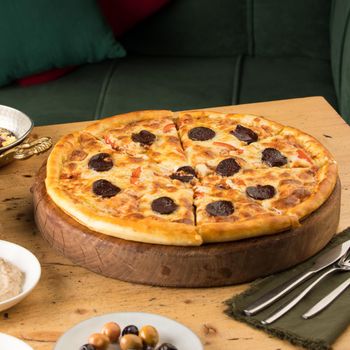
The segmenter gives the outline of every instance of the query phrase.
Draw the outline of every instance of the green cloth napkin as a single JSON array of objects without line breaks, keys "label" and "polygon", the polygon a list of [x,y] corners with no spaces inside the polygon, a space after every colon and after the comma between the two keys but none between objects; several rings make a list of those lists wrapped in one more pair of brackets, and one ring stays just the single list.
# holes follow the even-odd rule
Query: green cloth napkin
[{"label": "green cloth napkin", "polygon": [[230,300],[226,302],[230,307],[226,310],[227,314],[237,320],[245,322],[254,327],[265,331],[270,334],[282,339],[285,339],[296,345],[302,346],[308,349],[317,350],[322,350],[331,349],[331,345],[350,323],[350,288],[347,290],[327,308],[315,317],[305,321],[301,316],[305,312],[322,298],[338,286],[349,277],[349,273],[345,272],[337,272],[325,279],[314,289],[297,305],[285,315],[270,325],[262,325],[259,321],[268,317],[278,306],[287,301],[300,292],[320,275],[320,272],[314,277],[304,283],[292,292],[265,310],[252,317],[245,316],[242,311],[245,307],[270,290],[310,267],[317,257],[334,246],[350,239],[350,227],[335,237],[334,237],[328,245],[319,253],[305,262],[293,268],[271,276],[253,282],[248,290],[241,294],[234,297]]}]

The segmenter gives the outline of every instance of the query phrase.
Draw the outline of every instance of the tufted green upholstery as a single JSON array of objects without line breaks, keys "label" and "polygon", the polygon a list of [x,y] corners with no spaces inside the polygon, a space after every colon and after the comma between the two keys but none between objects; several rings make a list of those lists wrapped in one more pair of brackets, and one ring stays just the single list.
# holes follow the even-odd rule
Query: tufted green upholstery
[{"label": "tufted green upholstery", "polygon": [[347,122],[350,122],[350,1],[346,0],[333,0],[331,23],[331,58],[335,89],[338,97],[339,110]]},{"label": "tufted green upholstery", "polygon": [[132,30],[121,40],[128,53],[126,58],[83,66],[61,79],[42,85],[25,88],[11,86],[0,88],[0,104],[10,105],[26,112],[33,117],[37,125],[92,119],[139,109],[166,108],[176,110],[197,108],[317,95],[322,95],[336,108],[340,110],[344,118],[350,118],[350,29],[349,25],[350,1],[346,0],[278,0],[180,0],[174,0],[159,12]]}]

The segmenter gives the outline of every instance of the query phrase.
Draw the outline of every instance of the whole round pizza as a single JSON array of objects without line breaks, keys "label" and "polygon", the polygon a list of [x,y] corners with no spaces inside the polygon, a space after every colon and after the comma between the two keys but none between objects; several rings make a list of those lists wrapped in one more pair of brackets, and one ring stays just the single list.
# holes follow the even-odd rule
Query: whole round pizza
[{"label": "whole round pizza", "polygon": [[165,245],[199,245],[210,242],[223,242],[276,233],[300,225],[300,220],[309,215],[324,203],[332,192],[337,181],[337,165],[330,153],[313,137],[294,128],[282,125],[259,116],[243,114],[227,114],[210,111],[188,111],[175,114],[165,110],[135,112],[104,119],[91,125],[85,129],[65,136],[56,144],[47,162],[46,188],[50,197],[62,210],[81,224],[95,231],[128,240]]}]

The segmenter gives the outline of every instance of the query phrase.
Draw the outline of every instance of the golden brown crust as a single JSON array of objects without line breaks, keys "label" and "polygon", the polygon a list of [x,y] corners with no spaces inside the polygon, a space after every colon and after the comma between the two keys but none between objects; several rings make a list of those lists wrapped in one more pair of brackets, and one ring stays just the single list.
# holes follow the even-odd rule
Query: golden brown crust
[{"label": "golden brown crust", "polygon": [[[214,111],[187,111],[174,114],[170,110],[133,112],[104,119],[92,124],[85,129],[65,136],[56,144],[49,157],[47,164],[46,188],[49,195],[58,206],[79,222],[93,230],[109,235],[125,239],[157,244],[176,245],[199,245],[205,242],[223,242],[276,233],[298,225],[299,221],[320,207],[332,193],[337,179],[337,166],[331,154],[315,138],[298,130],[257,116],[240,114],[226,114]],[[177,121],[182,144],[185,149],[192,147],[187,135],[188,129],[196,126],[195,119],[199,117],[205,125],[215,125],[215,120],[222,120],[222,129],[218,136],[224,138],[215,141],[216,152],[210,158],[210,143],[204,151],[209,158],[206,167],[205,176],[210,168],[215,169],[217,162],[215,157],[219,156],[220,160],[229,157],[235,157],[240,165],[252,164],[252,158],[243,159],[249,155],[248,149],[254,148],[254,152],[258,152],[260,139],[256,145],[243,145],[241,141],[227,139],[227,133],[234,124],[241,123],[249,126],[262,136],[262,141],[268,144],[270,138],[289,137],[297,142],[312,158],[312,164],[303,163],[303,167],[309,167],[314,172],[314,184],[305,186],[305,191],[311,193],[297,203],[282,210],[264,205],[262,201],[255,202],[250,199],[245,203],[245,188],[240,189],[244,195],[236,194],[237,211],[234,218],[209,218],[203,207],[214,198],[225,199],[225,194],[217,192],[207,193],[207,199],[195,198],[198,208],[197,226],[190,223],[194,221],[187,215],[173,218],[154,215],[140,215],[136,212],[118,216],[118,212],[109,215],[108,211],[99,211],[100,207],[88,206],[92,198],[83,195],[73,197],[65,187],[61,179],[69,180],[75,167],[85,168],[85,173],[77,172],[79,176],[89,177],[90,170],[86,168],[88,157],[99,152],[105,152],[113,154],[114,150],[103,137],[104,133],[114,129],[118,130],[128,124],[133,125],[143,121],[163,120],[162,128],[166,123],[166,118]],[[166,182],[172,170],[169,163],[175,168],[185,165],[195,166],[187,153],[187,159],[181,155],[180,143],[173,143],[170,148],[176,153],[164,153],[170,156],[166,163],[167,170],[163,173],[157,168],[154,173],[157,179],[151,193],[146,192],[147,186],[134,187],[132,191],[141,193],[148,201],[155,194],[165,195],[171,190],[174,195],[188,210],[192,205],[186,198],[195,182],[185,184],[176,180],[170,185]],[[114,172],[113,176],[131,176],[119,181],[124,186],[133,182],[132,175],[138,165],[153,161],[156,167],[162,166],[162,154],[147,153],[143,160],[134,155],[130,156],[129,149],[125,158],[118,158],[119,164],[126,164],[130,158],[130,166],[122,167],[121,173]],[[181,121],[188,116],[192,117],[190,124],[181,131]],[[143,173],[142,182],[151,179],[153,169],[149,174]],[[205,177],[200,179],[200,186],[205,183]],[[232,179],[240,179],[239,172]],[[254,171],[251,166],[247,166],[248,171]],[[229,119],[234,123],[230,127]],[[231,148],[225,142],[231,142]],[[104,174],[98,176],[104,179]],[[168,134],[169,141],[172,136]]]},{"label": "golden brown crust", "polygon": [[242,221],[238,223],[224,222],[203,224],[198,226],[199,234],[201,235],[204,242],[220,242],[231,241],[249,238],[263,235],[267,235],[277,233],[286,230],[295,225],[295,218],[288,215],[283,215],[279,216],[261,217],[257,216],[252,220]]},{"label": "golden brown crust", "polygon": [[85,129],[85,131],[90,133],[94,135],[100,133],[109,128],[115,127],[119,125],[124,125],[126,124],[143,120],[160,119],[164,118],[168,118],[174,119],[173,112],[168,110],[145,110],[143,111],[139,111],[122,114],[113,116],[103,119],[99,120],[99,121],[92,124]]},{"label": "golden brown crust", "polygon": [[317,176],[317,183],[311,196],[301,203],[286,212],[290,215],[294,215],[300,220],[304,218],[313,212],[317,209],[326,201],[333,191],[336,184],[337,178],[337,163],[329,163],[331,164],[326,164],[318,171]]}]

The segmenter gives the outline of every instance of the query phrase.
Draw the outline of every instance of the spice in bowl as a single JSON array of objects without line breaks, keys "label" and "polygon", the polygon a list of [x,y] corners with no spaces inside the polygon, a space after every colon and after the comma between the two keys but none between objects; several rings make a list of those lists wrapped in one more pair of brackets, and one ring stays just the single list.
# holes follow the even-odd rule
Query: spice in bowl
[{"label": "spice in bowl", "polygon": [[0,128],[0,148],[3,147],[7,146],[16,141],[17,139],[15,135],[10,131],[4,128]]}]

